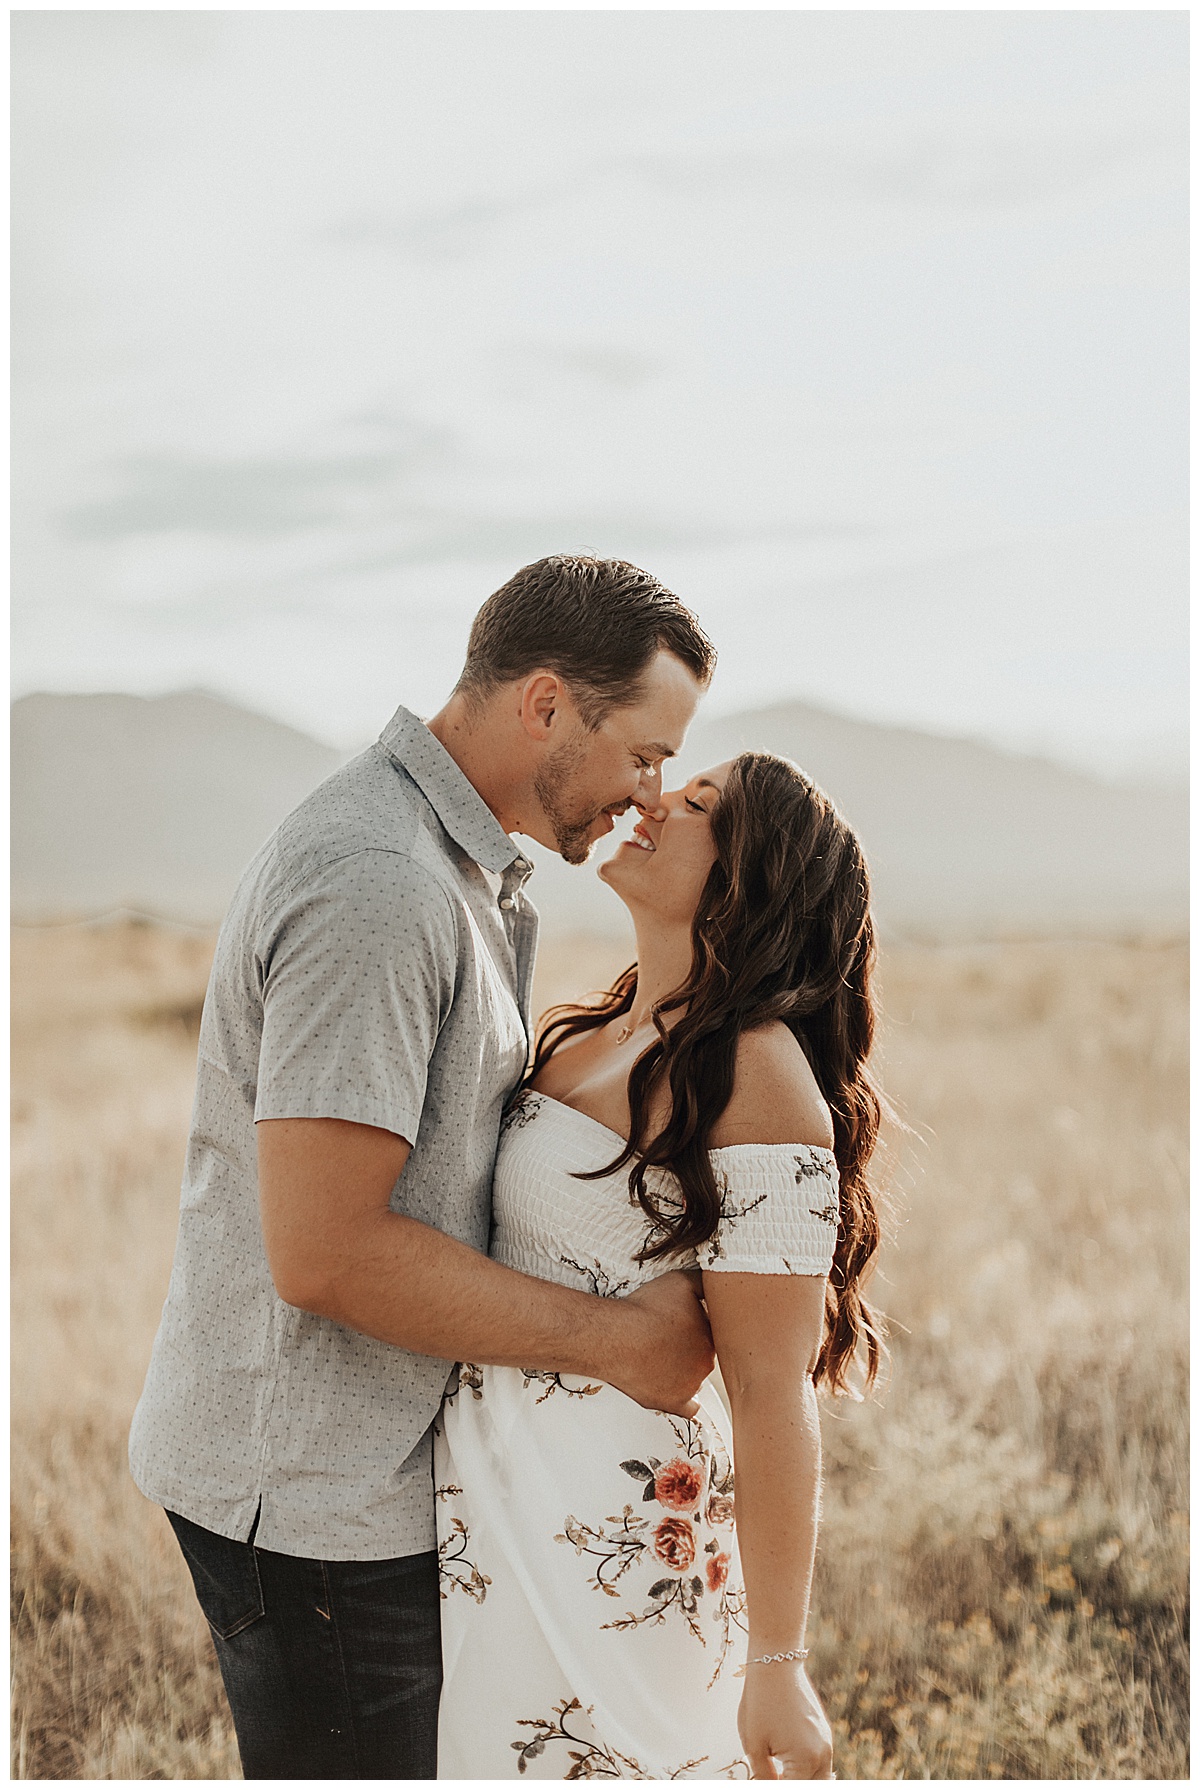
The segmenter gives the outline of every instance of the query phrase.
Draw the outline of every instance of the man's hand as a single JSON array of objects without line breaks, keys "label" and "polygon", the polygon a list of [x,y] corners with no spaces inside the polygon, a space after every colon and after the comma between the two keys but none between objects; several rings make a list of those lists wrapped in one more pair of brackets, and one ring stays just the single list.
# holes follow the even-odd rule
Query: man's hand
[{"label": "man's hand", "polygon": [[628,1346],[619,1361],[606,1366],[599,1362],[595,1370],[642,1406],[690,1418],[697,1409],[696,1394],[716,1363],[707,1315],[701,1299],[701,1277],[698,1271],[672,1270],[626,1297],[621,1303],[635,1323]]}]

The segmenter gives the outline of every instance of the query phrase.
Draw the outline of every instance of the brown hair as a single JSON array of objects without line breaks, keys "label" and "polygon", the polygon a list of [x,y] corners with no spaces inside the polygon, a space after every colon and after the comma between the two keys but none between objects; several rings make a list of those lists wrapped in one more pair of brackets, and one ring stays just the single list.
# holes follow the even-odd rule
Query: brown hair
[{"label": "brown hair", "polygon": [[715,665],[716,653],[694,616],[675,595],[649,573],[623,560],[554,555],[524,567],[486,601],[474,619],[458,691],[475,698],[506,682],[517,680],[542,667],[557,672],[569,685],[586,727],[596,727],[610,709],[637,701],[642,676],[658,650],[666,649],[680,659],[701,685],[708,685]]},{"label": "brown hair", "polygon": [[[867,1387],[875,1380],[885,1349],[883,1326],[861,1295],[881,1242],[878,1202],[865,1173],[876,1142],[883,1103],[866,1069],[876,1021],[871,986],[875,949],[867,866],[855,835],[824,794],[790,762],[768,754],[748,752],[734,761],[710,822],[717,853],[692,923],[692,965],[686,980],[653,1010],[657,1039],[638,1057],[629,1077],[630,1140],[612,1163],[587,1178],[598,1178],[631,1163],[630,1189],[654,1227],[641,1259],[650,1260],[697,1248],[715,1235],[721,1216],[721,1194],[709,1155],[711,1135],[733,1092],[739,1035],[773,1020],[785,1022],[802,1048],[832,1116],[840,1189],[836,1247],[825,1295],[825,1333],[813,1378],[836,1393],[848,1391],[856,1355]],[[529,1079],[533,1079],[562,1041],[631,1010],[636,988],[635,963],[595,1005],[557,1007],[545,1015]],[[677,1177],[683,1204],[658,1205],[646,1174],[657,1167]],[[670,1092],[670,1111],[660,1131],[650,1136],[650,1108],[661,1091]],[[668,1030],[663,1016],[680,1015]]]}]

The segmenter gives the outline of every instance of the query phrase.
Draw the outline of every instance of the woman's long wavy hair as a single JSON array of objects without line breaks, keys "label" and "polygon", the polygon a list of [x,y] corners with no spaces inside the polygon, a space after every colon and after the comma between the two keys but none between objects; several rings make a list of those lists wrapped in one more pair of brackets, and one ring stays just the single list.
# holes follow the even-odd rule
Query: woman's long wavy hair
[{"label": "woman's long wavy hair", "polygon": [[[692,962],[688,977],[652,1012],[657,1037],[638,1058],[629,1077],[630,1139],[597,1179],[631,1163],[630,1190],[653,1225],[644,1261],[693,1250],[714,1236],[721,1218],[721,1194],[709,1155],[711,1135],[732,1094],[739,1035],[774,1020],[786,1023],[804,1052],[832,1116],[840,1189],[840,1213],[834,1258],[826,1289],[824,1336],[813,1379],[835,1393],[852,1392],[851,1374],[870,1387],[886,1352],[882,1322],[867,1305],[861,1291],[879,1250],[879,1205],[866,1176],[881,1119],[882,1101],[866,1070],[876,1020],[870,984],[876,956],[867,867],[856,836],[823,793],[789,761],[764,753],[745,753],[734,761],[710,822],[717,855],[692,923]],[[561,1043],[631,1010],[638,980],[634,963],[595,1004],[559,1006],[545,1014],[528,1080],[534,1080]],[[664,1208],[657,1203],[647,1172],[665,1168],[677,1179],[683,1195]],[[665,1123],[652,1135],[651,1110],[661,1110],[664,1088],[671,1105]]]}]

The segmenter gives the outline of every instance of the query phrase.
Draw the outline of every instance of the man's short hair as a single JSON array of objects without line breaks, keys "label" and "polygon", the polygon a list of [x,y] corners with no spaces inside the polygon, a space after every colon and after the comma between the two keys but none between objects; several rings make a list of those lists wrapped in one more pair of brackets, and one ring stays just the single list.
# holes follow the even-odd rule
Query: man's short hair
[{"label": "man's short hair", "polygon": [[537,669],[551,670],[564,679],[587,727],[596,728],[610,710],[637,701],[643,676],[659,649],[672,652],[704,687],[710,682],[716,659],[715,650],[692,613],[653,575],[623,560],[557,554],[526,565],[486,601],[473,622],[458,690],[470,699],[482,698],[500,685],[524,678]]}]

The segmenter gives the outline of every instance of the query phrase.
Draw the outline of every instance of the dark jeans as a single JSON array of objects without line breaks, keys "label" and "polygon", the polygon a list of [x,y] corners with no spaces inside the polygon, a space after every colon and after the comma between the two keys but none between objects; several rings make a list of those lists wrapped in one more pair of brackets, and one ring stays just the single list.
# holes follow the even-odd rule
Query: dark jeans
[{"label": "dark jeans", "polygon": [[295,1557],[228,1540],[168,1511],[212,1634],[234,1722],[245,1778],[435,1779],[438,1704],[441,1682],[439,1591],[436,1553],[371,1562],[333,1562]]}]

